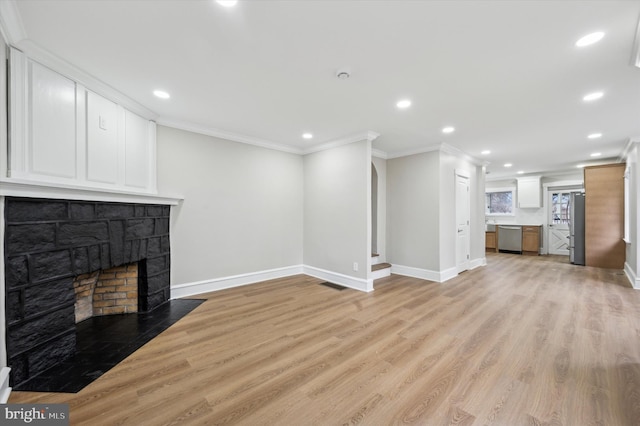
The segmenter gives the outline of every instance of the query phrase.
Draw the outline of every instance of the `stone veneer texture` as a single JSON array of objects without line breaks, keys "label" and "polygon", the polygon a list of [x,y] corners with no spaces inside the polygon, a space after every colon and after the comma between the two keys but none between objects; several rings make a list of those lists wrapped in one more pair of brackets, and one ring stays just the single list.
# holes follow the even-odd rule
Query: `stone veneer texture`
[{"label": "stone veneer texture", "polygon": [[74,354],[75,348],[74,277],[138,261],[138,311],[147,312],[167,301],[170,295],[170,257],[169,228],[170,206],[160,205],[53,200],[7,197],[5,203],[5,271],[7,334],[7,352],[13,386],[21,383]]}]

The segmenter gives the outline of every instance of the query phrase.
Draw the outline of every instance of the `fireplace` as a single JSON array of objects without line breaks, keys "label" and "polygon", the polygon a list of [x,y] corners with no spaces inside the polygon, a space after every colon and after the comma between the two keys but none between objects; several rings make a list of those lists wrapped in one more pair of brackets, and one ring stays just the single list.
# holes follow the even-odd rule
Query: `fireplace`
[{"label": "fireplace", "polygon": [[[8,364],[11,368],[12,385],[17,385],[73,355],[75,348],[76,301],[75,278],[88,279],[100,271],[117,282],[120,288],[114,284],[114,290],[133,294],[129,280],[136,269],[135,292],[137,297],[135,311],[148,312],[169,300],[170,282],[169,205],[163,205],[55,200],[7,197],[5,201],[5,266]],[[107,313],[119,313],[120,309],[106,309]],[[92,312],[96,313],[96,304],[93,298]],[[103,292],[96,287],[93,292]],[[125,308],[126,313],[134,308]]]}]

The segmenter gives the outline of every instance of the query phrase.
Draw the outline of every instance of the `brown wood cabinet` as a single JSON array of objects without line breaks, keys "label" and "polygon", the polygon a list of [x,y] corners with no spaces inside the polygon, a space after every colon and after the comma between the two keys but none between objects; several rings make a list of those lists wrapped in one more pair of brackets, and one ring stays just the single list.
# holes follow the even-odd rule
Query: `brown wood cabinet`
[{"label": "brown wood cabinet", "polygon": [[584,168],[585,196],[585,265],[613,269],[623,269],[626,255],[626,246],[623,240],[624,234],[624,174],[626,165],[622,163],[588,167]]},{"label": "brown wood cabinet", "polygon": [[539,255],[540,241],[540,226],[522,226],[522,255]]},{"label": "brown wood cabinet", "polygon": [[497,246],[497,236],[496,232],[491,232],[487,231],[485,234],[485,249],[497,252],[498,251]]}]

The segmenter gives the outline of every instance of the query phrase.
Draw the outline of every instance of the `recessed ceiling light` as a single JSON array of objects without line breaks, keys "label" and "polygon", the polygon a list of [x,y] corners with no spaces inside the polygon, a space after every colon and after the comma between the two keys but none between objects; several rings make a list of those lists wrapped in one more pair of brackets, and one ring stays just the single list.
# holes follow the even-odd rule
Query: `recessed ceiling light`
[{"label": "recessed ceiling light", "polygon": [[575,44],[578,47],[582,47],[590,45],[595,43],[601,40],[604,36],[604,32],[595,32],[590,34],[589,34],[579,39]]},{"label": "recessed ceiling light", "polygon": [[595,152],[589,155],[592,157],[598,157],[602,155],[600,152]]},{"label": "recessed ceiling light", "polygon": [[163,99],[169,99],[170,97],[169,93],[165,92],[167,91],[159,90],[154,90],[153,93],[156,97]]},{"label": "recessed ceiling light", "polygon": [[592,133],[594,134],[590,134],[586,137],[588,137],[588,139],[596,139],[602,137],[602,134],[600,133]]},{"label": "recessed ceiling light", "polygon": [[603,92],[595,92],[588,94],[583,97],[583,100],[587,102],[599,99],[603,96]]},{"label": "recessed ceiling light", "polygon": [[516,173],[518,174],[524,174],[524,171],[521,170]]},{"label": "recessed ceiling light", "polygon": [[507,168],[512,167],[513,164],[511,163],[505,163],[504,166],[505,167]]},{"label": "recessed ceiling light", "polygon": [[312,139],[313,137],[314,136],[310,133],[305,133],[301,136],[305,139]]},{"label": "recessed ceiling light", "polygon": [[483,155],[487,155],[491,153],[491,151],[489,150],[484,150],[480,153]]},{"label": "recessed ceiling light", "polygon": [[401,100],[396,103],[398,104],[396,104],[398,108],[405,109],[411,106],[411,101],[407,99],[403,100]]},{"label": "recessed ceiling light", "polygon": [[237,0],[216,0],[217,3],[222,6],[227,7],[232,7],[236,5],[237,4]]},{"label": "recessed ceiling light", "polygon": [[446,126],[448,127],[444,127],[442,130],[443,133],[447,134],[451,133],[455,131],[455,128],[450,126]]},{"label": "recessed ceiling light", "polygon": [[575,167],[579,168],[583,168],[587,166],[584,164],[579,164]]}]

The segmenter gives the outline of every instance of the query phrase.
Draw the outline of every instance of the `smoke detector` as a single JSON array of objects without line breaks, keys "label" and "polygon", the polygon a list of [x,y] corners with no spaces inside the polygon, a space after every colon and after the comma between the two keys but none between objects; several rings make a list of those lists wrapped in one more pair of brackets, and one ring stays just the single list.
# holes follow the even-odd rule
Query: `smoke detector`
[{"label": "smoke detector", "polygon": [[345,80],[349,78],[350,76],[350,69],[346,68],[341,68],[336,71],[336,76],[338,79]]}]

